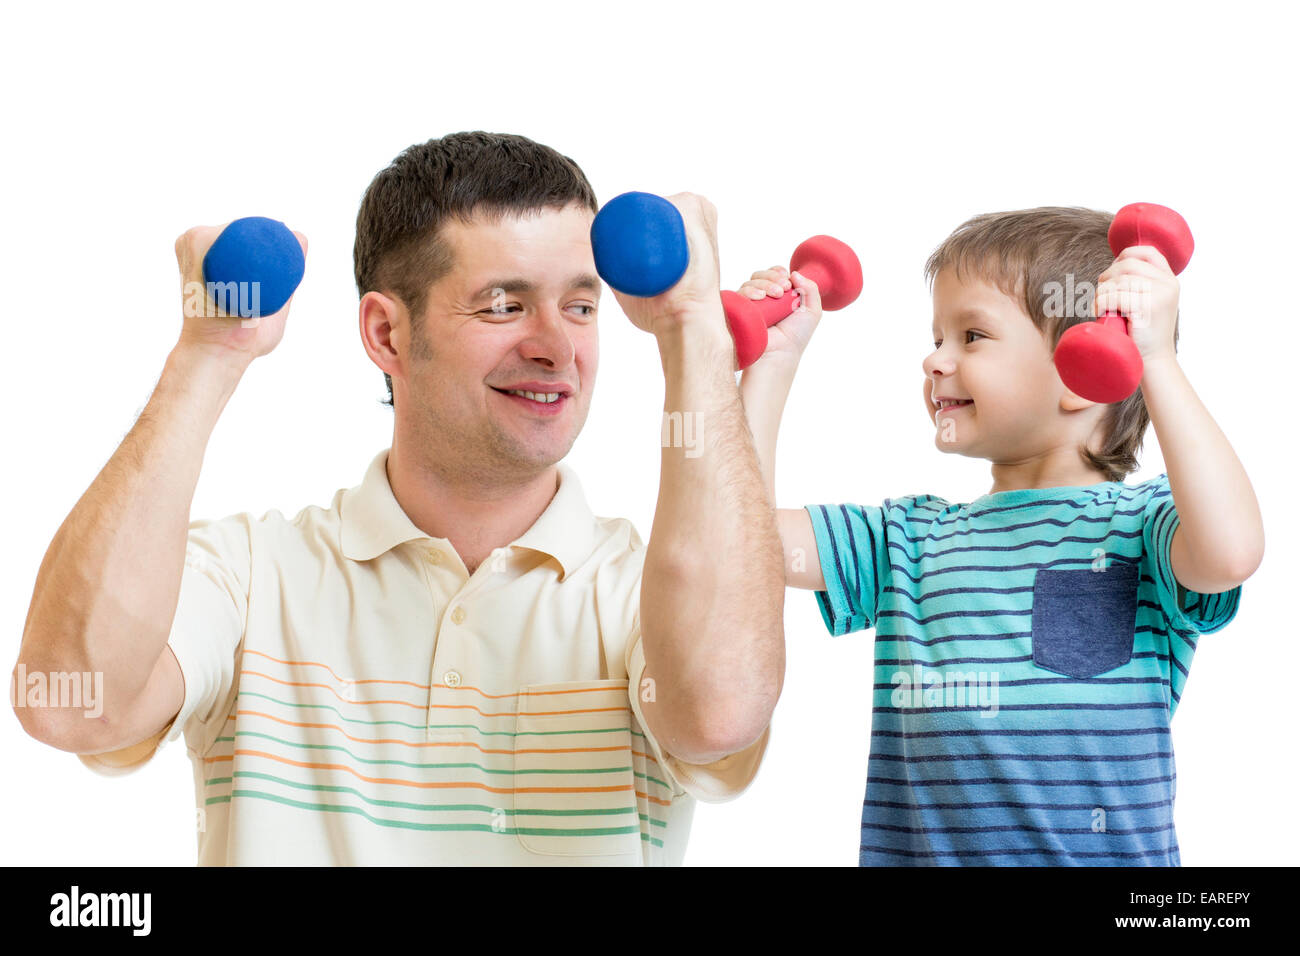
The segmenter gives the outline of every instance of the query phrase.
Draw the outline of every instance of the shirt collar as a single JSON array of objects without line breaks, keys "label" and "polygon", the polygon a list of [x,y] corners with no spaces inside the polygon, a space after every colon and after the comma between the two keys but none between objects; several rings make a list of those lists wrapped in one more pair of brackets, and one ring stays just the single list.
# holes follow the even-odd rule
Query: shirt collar
[{"label": "shirt collar", "polygon": [[[356,561],[368,561],[412,539],[440,541],[451,547],[446,538],[433,538],[414,525],[394,497],[386,470],[389,449],[383,449],[372,461],[361,484],[345,491],[341,504],[341,545],[344,557]],[[589,507],[576,473],[564,462],[557,464],[558,489],[548,506],[527,531],[507,547],[534,550],[556,558],[565,577],[590,556],[597,542],[597,522]]]}]

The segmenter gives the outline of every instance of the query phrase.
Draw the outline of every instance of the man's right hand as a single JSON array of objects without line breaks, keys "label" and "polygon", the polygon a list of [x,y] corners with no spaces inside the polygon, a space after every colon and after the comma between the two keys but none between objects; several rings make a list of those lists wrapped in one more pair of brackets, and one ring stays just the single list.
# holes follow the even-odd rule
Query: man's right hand
[{"label": "man's right hand", "polygon": [[[225,227],[221,226],[195,226],[176,239],[175,249],[181,276],[183,324],[178,346],[234,360],[245,365],[274,349],[282,338],[292,298],[276,313],[255,318],[232,317],[222,312],[206,293],[202,267],[204,256]],[[308,241],[302,233],[294,232],[306,256]]]}]

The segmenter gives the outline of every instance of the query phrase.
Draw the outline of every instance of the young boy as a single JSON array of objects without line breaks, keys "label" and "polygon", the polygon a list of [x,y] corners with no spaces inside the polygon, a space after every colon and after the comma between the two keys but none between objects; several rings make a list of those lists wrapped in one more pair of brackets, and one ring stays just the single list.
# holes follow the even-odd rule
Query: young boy
[{"label": "young boy", "polygon": [[[1237,611],[1241,585],[1263,558],[1263,528],[1258,503],[1241,464],[1176,362],[1178,283],[1161,253],[1151,247],[1130,248],[1114,259],[1106,241],[1111,215],[1084,209],[1051,207],[976,216],[956,230],[932,255],[925,270],[932,287],[934,350],[923,358],[924,400],[939,451],[988,459],[993,487],[970,503],[952,503],[929,494],[885,500],[881,506],[834,504],[778,511],[789,585],[813,590],[831,635],[876,628],[871,743],[861,831],[860,865],[1179,865],[1173,818],[1175,770],[1169,727],[1200,635],[1224,628]],[[756,273],[740,290],[754,299],[803,288],[802,309],[771,329],[768,350],[743,376],[742,393],[772,501],[777,427],[798,361],[821,315],[814,283],[776,267]],[[1096,314],[1084,283],[1096,283],[1095,306],[1125,312],[1145,367],[1140,390],[1120,403],[1099,406],[1066,390],[1050,358],[1063,330]],[[1154,425],[1168,473],[1127,486],[1148,421]]]}]

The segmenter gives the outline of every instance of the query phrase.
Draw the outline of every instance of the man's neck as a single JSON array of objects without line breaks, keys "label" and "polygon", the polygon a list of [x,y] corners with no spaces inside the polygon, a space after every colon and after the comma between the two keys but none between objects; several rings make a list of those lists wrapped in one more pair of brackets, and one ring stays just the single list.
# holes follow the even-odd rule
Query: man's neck
[{"label": "man's neck", "polygon": [[525,533],[546,509],[558,489],[558,468],[554,465],[512,481],[487,481],[480,475],[448,472],[408,454],[396,437],[387,459],[387,475],[395,499],[415,526],[430,536],[448,539],[471,575],[495,548],[504,547]]}]

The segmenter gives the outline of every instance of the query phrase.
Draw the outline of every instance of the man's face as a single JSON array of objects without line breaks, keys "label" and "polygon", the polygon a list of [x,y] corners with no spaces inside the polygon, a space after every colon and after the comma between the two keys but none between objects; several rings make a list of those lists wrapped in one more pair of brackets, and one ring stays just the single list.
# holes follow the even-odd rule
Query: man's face
[{"label": "man's face", "polygon": [[[1002,463],[1024,460],[1062,442],[1062,397],[1066,391],[1055,368],[1046,340],[1023,310],[1023,306],[991,284],[970,275],[961,281],[951,267],[936,275],[933,294],[935,350],[923,359],[924,395],[927,413],[936,426],[935,442],[937,449]],[[940,397],[970,400],[968,404],[940,410],[935,401]]]},{"label": "man's face", "polygon": [[[601,291],[590,242],[591,212],[574,204],[562,210],[549,209],[521,217],[508,215],[495,223],[477,215],[469,225],[452,219],[440,232],[453,255],[451,272],[431,287],[419,341],[411,343],[408,388],[414,427],[429,447],[474,473],[527,475],[554,464],[567,454],[586,420],[595,380],[598,353],[596,311]],[[532,391],[533,399],[508,392]]]}]

